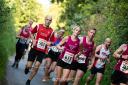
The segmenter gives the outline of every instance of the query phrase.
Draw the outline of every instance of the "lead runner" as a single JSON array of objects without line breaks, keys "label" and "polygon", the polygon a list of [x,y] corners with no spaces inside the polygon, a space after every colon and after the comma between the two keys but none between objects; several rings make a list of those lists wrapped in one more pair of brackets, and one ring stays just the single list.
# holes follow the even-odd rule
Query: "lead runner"
[{"label": "lead runner", "polygon": [[42,62],[42,60],[46,54],[45,53],[47,49],[47,46],[49,46],[53,43],[51,42],[54,42],[54,35],[53,30],[50,26],[50,25],[52,21],[52,17],[48,15],[48,16],[45,17],[45,24],[40,24],[35,27],[32,31],[31,33],[33,33],[31,34],[37,33],[36,36],[35,40],[34,38],[33,41],[33,47],[30,51],[28,56],[28,60],[25,70],[25,74],[28,74],[29,70],[29,68],[30,70],[34,62],[34,68],[33,68],[31,73],[27,81],[26,80],[26,85],[30,85],[30,83],[31,81],[38,71],[39,68]]}]

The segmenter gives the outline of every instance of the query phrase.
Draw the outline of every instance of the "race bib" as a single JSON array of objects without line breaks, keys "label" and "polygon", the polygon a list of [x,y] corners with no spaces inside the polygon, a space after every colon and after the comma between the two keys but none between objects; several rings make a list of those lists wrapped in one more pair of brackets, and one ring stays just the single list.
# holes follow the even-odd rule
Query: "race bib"
[{"label": "race bib", "polygon": [[106,60],[98,59],[96,65],[97,68],[103,68],[104,64],[105,64]]},{"label": "race bib", "polygon": [[78,57],[78,63],[85,63],[86,59],[86,56],[82,54]]},{"label": "race bib", "polygon": [[123,61],[120,67],[120,71],[122,71],[124,73],[128,73],[128,61]]},{"label": "race bib", "polygon": [[66,63],[71,64],[73,60],[74,54],[73,54],[69,52],[65,52],[64,57],[61,59]]},{"label": "race bib", "polygon": [[52,45],[51,50],[55,52],[59,52],[60,51],[56,48],[58,47],[53,46]]},{"label": "race bib", "polygon": [[39,38],[37,44],[37,48],[39,48],[45,50],[47,43],[44,39]]},{"label": "race bib", "polygon": [[23,38],[25,39],[19,39],[19,42],[23,44],[26,44],[27,40],[28,39]]}]

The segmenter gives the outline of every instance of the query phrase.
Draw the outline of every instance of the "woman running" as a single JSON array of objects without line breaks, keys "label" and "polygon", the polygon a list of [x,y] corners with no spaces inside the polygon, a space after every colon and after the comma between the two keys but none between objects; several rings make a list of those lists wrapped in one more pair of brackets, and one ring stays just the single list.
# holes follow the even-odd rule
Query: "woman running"
[{"label": "woman running", "polygon": [[78,37],[78,34],[79,36],[81,30],[79,26],[75,26],[73,29],[73,32],[71,36],[67,36],[57,45],[58,49],[63,50],[59,57],[59,60],[57,61],[56,76],[56,80],[54,81],[54,85],[59,85],[59,81],[60,83],[60,85],[66,85],[67,81],[67,79],[71,71],[71,69],[75,69],[75,65],[73,63],[76,59],[75,60],[75,55],[78,53],[79,49],[79,45],[80,41]]}]

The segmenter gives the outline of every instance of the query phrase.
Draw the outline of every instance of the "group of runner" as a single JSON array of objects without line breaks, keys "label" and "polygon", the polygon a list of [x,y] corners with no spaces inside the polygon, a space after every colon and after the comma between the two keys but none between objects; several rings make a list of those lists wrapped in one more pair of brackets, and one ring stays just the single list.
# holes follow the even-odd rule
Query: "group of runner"
[{"label": "group of runner", "polygon": [[[52,17],[48,15],[48,16],[45,17],[45,22],[44,24],[40,24],[36,25],[32,30],[31,27],[32,23],[31,22],[22,29],[21,30],[18,36],[17,36],[19,39],[16,45],[16,54],[14,63],[12,67],[16,66],[16,68],[18,68],[18,64],[20,60],[23,55],[24,51],[27,47],[28,46],[27,41],[27,39],[31,37],[33,46],[30,50],[29,54],[28,55],[28,60],[24,71],[27,75],[30,71],[30,74],[28,80],[26,81],[26,85],[30,85],[31,80],[32,80],[37,73],[40,66],[43,61],[44,67],[44,75],[42,81],[44,82],[50,79],[50,73],[53,72],[55,73],[54,85],[66,85],[69,83],[68,82],[72,81],[73,85],[80,85],[80,80],[83,76],[88,70],[91,70],[91,74],[87,77],[85,85],[89,85],[90,82],[94,77],[96,73],[96,80],[95,85],[99,85],[102,80],[105,69],[106,62],[110,63],[110,59],[109,55],[111,54],[110,47],[112,41],[110,38],[106,38],[103,43],[97,46],[95,44],[94,39],[97,29],[93,28],[88,29],[87,33],[88,34],[81,37],[78,36],[81,34],[81,30],[80,26],[74,26],[72,29],[72,34],[65,37],[63,37],[65,30],[61,28],[56,34],[53,30],[50,26],[50,25],[52,21]],[[111,77],[112,83],[112,85],[128,85],[128,44],[123,44],[115,51],[113,56],[117,59],[117,63],[115,66],[114,71]],[[35,33],[35,37],[33,36]]]}]

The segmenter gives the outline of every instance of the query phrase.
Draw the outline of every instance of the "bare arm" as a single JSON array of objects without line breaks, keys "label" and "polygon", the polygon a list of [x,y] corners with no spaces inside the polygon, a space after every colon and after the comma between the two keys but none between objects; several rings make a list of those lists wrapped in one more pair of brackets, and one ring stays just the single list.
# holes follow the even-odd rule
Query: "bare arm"
[{"label": "bare arm", "polygon": [[102,45],[100,45],[96,47],[95,53],[95,57],[102,59],[102,57],[98,54],[96,53],[100,52],[100,51],[102,47]]},{"label": "bare arm", "polygon": [[92,53],[91,54],[91,61],[90,61],[92,65],[94,63],[95,57],[95,53],[96,45],[94,45],[94,48]]},{"label": "bare arm", "polygon": [[66,36],[66,38],[65,36],[57,46],[58,49],[63,50],[62,44],[63,46],[68,39],[68,36]]},{"label": "bare arm", "polygon": [[110,59],[108,55],[107,62],[110,63]]},{"label": "bare arm", "polygon": [[121,58],[123,50],[123,49],[125,46],[125,44],[121,45],[114,53],[113,56],[118,59]]},{"label": "bare arm", "polygon": [[82,42],[79,46],[79,51],[76,55],[76,57],[80,56],[82,53],[83,49],[83,45]]},{"label": "bare arm", "polygon": [[47,41],[47,45],[50,46],[55,42],[55,33],[54,30],[51,34],[49,40],[51,41]]},{"label": "bare arm", "polygon": [[93,64],[95,60],[95,53],[96,45],[94,45],[94,48],[92,53],[91,54],[90,65],[88,66],[88,70],[90,70],[93,66]]},{"label": "bare arm", "polygon": [[80,56],[82,54],[83,50],[83,37],[79,37],[80,40],[79,49],[78,53],[75,55],[76,58]]},{"label": "bare arm", "polygon": [[36,44],[36,40],[34,36],[35,36],[35,33],[37,33],[38,27],[40,25],[36,25],[32,30],[30,33],[30,37],[32,40],[33,46],[37,45]]}]

